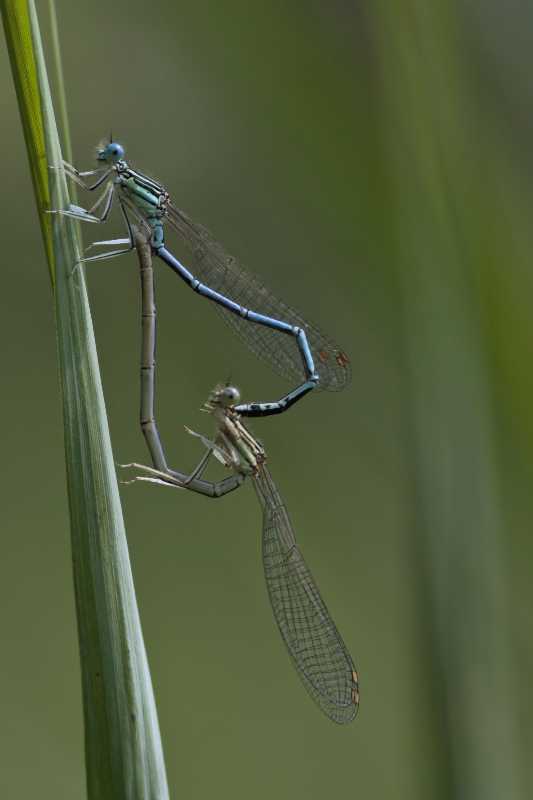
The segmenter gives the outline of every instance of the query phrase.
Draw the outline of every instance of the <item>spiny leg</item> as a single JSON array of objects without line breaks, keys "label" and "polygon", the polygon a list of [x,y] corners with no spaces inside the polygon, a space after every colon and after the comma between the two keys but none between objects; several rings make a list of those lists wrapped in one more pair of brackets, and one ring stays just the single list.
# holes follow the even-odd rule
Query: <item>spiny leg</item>
[{"label": "spiny leg", "polygon": [[[86,212],[92,216],[96,216],[101,222],[105,222],[107,219],[111,210],[114,198],[114,186],[111,182],[104,191],[91,207]],[[102,212],[99,217],[95,212],[102,204],[104,207]]]},{"label": "spiny leg", "polygon": [[184,425],[186,431],[191,435],[199,439],[206,448],[207,448],[208,454],[213,453],[216,458],[226,467],[231,468],[234,464],[228,452],[222,448],[215,442],[185,426]]},{"label": "spiny leg", "polygon": [[89,247],[111,244],[128,244],[127,248],[109,251],[95,256],[85,257],[80,259],[76,264],[86,263],[110,259],[131,252],[136,246],[128,239],[118,239],[116,240],[112,240],[92,243]]},{"label": "spiny leg", "polygon": [[191,473],[183,485],[187,486],[192,483],[195,479],[202,476],[207,466],[209,460],[212,454],[212,450],[207,450],[197,466]]},{"label": "spiny leg", "polygon": [[128,485],[140,481],[147,481],[167,484],[175,487],[176,488],[184,488],[181,482],[166,472],[135,462],[124,464],[117,464],[121,468],[135,468],[146,472],[149,477],[145,476],[136,476],[132,479],[127,481],[121,481],[123,484]]},{"label": "spiny leg", "polygon": [[[197,478],[201,477],[205,470],[212,453],[210,448],[202,457],[200,461],[190,474],[180,481],[176,478],[167,470],[161,470],[134,462],[126,464],[117,465],[122,468],[134,468],[143,470],[149,475],[171,484],[179,488],[189,488],[190,484]],[[131,481],[127,481],[128,484],[144,478],[137,476]]]},{"label": "spiny leg", "polygon": [[129,246],[124,249],[110,251],[94,256],[81,259],[79,263],[103,260],[115,257],[130,252],[135,249],[135,245],[132,226],[122,202],[119,196],[119,203],[121,212],[126,225],[128,237],[126,238],[98,241],[92,243],[85,249],[87,250],[97,246],[105,246],[113,244],[125,244]]},{"label": "spiny leg", "polygon": [[[81,188],[85,190],[89,189],[86,183],[79,177],[76,174],[72,173],[65,168],[63,169],[65,176],[75,184]],[[49,169],[59,172],[63,168],[57,168],[53,165],[49,165]],[[82,174],[87,174],[85,173],[79,173]],[[93,172],[96,173],[96,171]]]},{"label": "spiny leg", "polygon": [[139,482],[143,482],[173,488],[184,488],[173,484],[167,480],[142,476],[137,476],[130,480],[125,481],[121,481],[122,485],[131,485]]},{"label": "spiny leg", "polygon": [[[106,246],[112,244],[124,244],[128,247],[115,250],[107,251],[98,255],[85,257],[80,259],[75,266],[75,270],[79,264],[110,259],[130,252],[136,247],[133,238],[131,223],[119,198],[120,209],[126,224],[128,237],[119,239],[98,241],[91,244],[86,248],[88,250],[93,247],[98,246]],[[105,221],[110,211],[114,195],[114,187],[111,185],[110,199],[108,200],[100,221]]]},{"label": "spiny leg", "polygon": [[124,244],[130,244],[131,242],[129,238],[121,238],[117,239],[112,239],[108,240],[96,241],[88,245],[85,249],[86,251],[94,247],[99,246],[115,245]]},{"label": "spiny leg", "polygon": [[[111,182],[91,209],[87,210],[82,207],[75,205],[71,203],[66,209],[50,209],[46,213],[57,214],[70,217],[82,222],[89,222],[95,224],[99,224],[105,222],[109,215],[112,206],[114,195],[114,186]],[[91,213],[104,202],[104,210],[100,216]]]},{"label": "spiny leg", "polygon": [[228,478],[215,482],[199,479],[205,468],[211,452],[207,452],[202,458],[200,462],[189,476],[175,471],[169,468],[165,470],[158,470],[135,462],[127,464],[117,465],[123,468],[134,468],[144,470],[148,475],[135,476],[132,480],[120,481],[125,485],[130,485],[137,482],[145,482],[192,491],[214,499],[221,497],[239,487],[244,482],[244,476],[239,474],[232,475]]},{"label": "spiny leg", "polygon": [[[211,448],[202,457],[200,461],[190,474],[182,480],[178,480],[167,471],[161,470],[134,462],[127,464],[118,464],[122,468],[134,468],[143,470],[149,475],[171,484],[179,488],[190,488],[190,484],[197,478],[202,476],[207,466],[209,460],[212,454]],[[131,483],[142,478],[140,476],[136,476],[135,480],[126,482]]]},{"label": "spiny leg", "polygon": [[[114,185],[111,182],[89,211],[71,203],[67,209],[58,209],[48,210],[47,213],[56,214],[69,217],[81,222],[89,222],[93,224],[100,224],[106,222],[112,207],[115,191]],[[129,238],[120,240],[111,240],[108,242],[96,242],[95,245],[113,243],[122,243],[130,245],[125,249],[110,251],[96,256],[81,258],[75,263],[70,275],[74,274],[80,264],[90,261],[95,261],[107,259],[127,253],[134,249],[134,245],[131,235],[131,228],[128,221],[128,230]],[[102,204],[104,204],[103,213],[99,216],[92,213]]]},{"label": "spiny leg", "polygon": [[[113,172],[113,168],[98,168],[98,169],[86,171],[79,171],[74,166],[63,160],[63,167],[66,175],[74,182],[85,190],[92,191],[99,187],[111,174]],[[96,175],[102,172],[102,169],[105,171],[103,172],[94,184],[89,184],[83,180],[83,177],[92,176]],[[55,167],[50,168],[55,169]]]}]

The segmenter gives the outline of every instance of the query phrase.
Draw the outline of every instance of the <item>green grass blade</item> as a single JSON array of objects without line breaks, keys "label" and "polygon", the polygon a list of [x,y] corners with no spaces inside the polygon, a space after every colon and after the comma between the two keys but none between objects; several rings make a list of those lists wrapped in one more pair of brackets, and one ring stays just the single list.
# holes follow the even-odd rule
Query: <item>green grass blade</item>
[{"label": "green grass blade", "polygon": [[[59,127],[60,139],[63,145],[63,151],[67,161],[72,164],[73,158],[73,154],[68,121],[68,116],[65,85],[62,70],[62,62],[59,29],[55,4],[55,0],[48,0],[48,7],[50,23],[51,41],[51,47],[53,55],[53,62],[55,77],[55,86],[57,97],[57,103],[59,110]],[[70,191],[71,195],[76,195],[71,186]]]},{"label": "green grass blade", "polygon": [[25,136],[41,226],[54,289],[59,368],[62,397],[75,590],[82,671],[88,796],[92,800],[165,800],[169,795],[153,694],[133,584],[84,277],[80,269],[72,277],[71,270],[81,251],[76,223],[45,212],[48,207],[63,207],[70,201],[62,170],[48,171],[48,164],[60,167],[61,153],[34,2],[4,0],[1,7]]},{"label": "green grass blade", "polygon": [[3,22],[23,129],[30,165],[31,178],[33,182],[41,228],[52,281],[54,274],[54,256],[52,246],[52,233],[51,218],[42,211],[50,206],[50,197],[45,147],[45,139],[40,102],[40,90],[31,33],[31,25],[28,3],[15,0],[3,0],[1,5]]}]

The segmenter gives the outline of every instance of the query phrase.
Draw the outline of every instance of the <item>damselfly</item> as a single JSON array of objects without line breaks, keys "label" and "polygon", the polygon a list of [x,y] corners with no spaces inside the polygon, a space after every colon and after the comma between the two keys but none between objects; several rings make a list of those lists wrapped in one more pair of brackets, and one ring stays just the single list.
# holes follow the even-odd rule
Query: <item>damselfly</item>
[{"label": "damselfly", "polygon": [[[116,197],[125,223],[127,237],[95,242],[91,246],[121,246],[117,249],[81,259],[86,262],[112,258],[130,252],[135,246],[131,220],[148,224],[151,234],[152,251],[177,273],[191,289],[214,302],[218,310],[253,353],[266,360],[283,377],[305,381],[277,401],[251,403],[238,406],[238,412],[243,416],[264,416],[283,412],[315,387],[336,391],[344,388],[350,381],[350,369],[348,356],[298,312],[274,296],[259,279],[239,265],[210,234],[204,227],[192,221],[185,213],[174,206],[166,189],[156,181],[131,167],[126,161],[124,148],[119,143],[111,141],[98,148],[97,160],[105,165],[98,169],[81,172],[64,161],[65,172],[75,183],[91,191],[103,186],[103,193],[89,210],[73,204],[56,212],[84,222],[101,223],[106,222]],[[167,222],[179,235],[191,252],[193,264],[192,273],[166,248],[163,227]],[[91,176],[98,176],[94,183],[88,184],[85,179]]]},{"label": "damselfly", "polygon": [[216,430],[213,441],[190,430],[208,449],[193,472],[186,479],[178,479],[168,472],[137,464],[123,465],[143,470],[146,474],[132,479],[203,492],[197,485],[212,455],[243,480],[250,477],[263,511],[262,558],[267,588],[275,620],[294,665],[307,691],[327,716],[339,724],[350,722],[356,715],[359,701],[358,678],[352,659],[331,617],[299,549],[286,507],[267,467],[265,449],[245,426],[238,411],[240,394],[234,386],[218,385],[203,408],[215,418]]}]

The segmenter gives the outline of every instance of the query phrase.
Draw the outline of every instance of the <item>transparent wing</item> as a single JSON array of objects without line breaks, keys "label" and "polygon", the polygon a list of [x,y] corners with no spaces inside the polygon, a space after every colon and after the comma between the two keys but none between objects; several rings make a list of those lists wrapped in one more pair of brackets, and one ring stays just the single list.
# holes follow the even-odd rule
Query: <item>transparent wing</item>
[{"label": "transparent wing", "polygon": [[[275,297],[257,277],[243,268],[236,259],[228,255],[207,229],[189,219],[185,213],[169,204],[166,217],[191,251],[193,264],[187,265],[199,280],[238,303],[257,312],[305,329],[320,379],[319,388],[337,391],[348,385],[352,376],[348,357],[333,341],[320,332],[317,326],[302,317],[300,313]],[[301,357],[293,337],[284,336],[266,327],[254,325],[216,304],[218,311],[254,354],[271,364],[275,371],[287,378],[299,380],[303,370]]]},{"label": "transparent wing", "polygon": [[263,508],[263,563],[268,593],[277,625],[298,673],[310,695],[328,717],[336,723],[343,724],[353,720],[357,712],[359,699],[357,674],[353,662],[331,617],[297,545],[287,511],[268,470],[263,466],[253,483]]}]

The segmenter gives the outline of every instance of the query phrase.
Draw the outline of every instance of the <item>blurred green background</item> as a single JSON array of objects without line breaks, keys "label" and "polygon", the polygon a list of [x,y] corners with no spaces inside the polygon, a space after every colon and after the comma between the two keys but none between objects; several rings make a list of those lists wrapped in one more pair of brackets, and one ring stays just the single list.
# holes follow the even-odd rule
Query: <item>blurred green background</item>
[{"label": "blurred green background", "polygon": [[[124,2],[80,4],[57,0],[75,163],[90,169],[96,143],[112,130],[134,164],[164,181],[176,203],[201,222],[281,295],[315,320],[352,355],[353,386],[344,394],[315,393],[285,416],[256,422],[309,564],[360,671],[362,701],[358,719],[346,729],[333,726],[312,705],[288,662],[268,606],[260,559],[260,511],[250,486],[217,502],[148,486],[125,487],[121,494],[173,798],[321,798],[335,794],[394,800],[425,798],[512,799],[532,796],[532,668],[533,368],[532,190],[533,9],[516,0],[507,3],[404,0],[403,4],[331,2]],[[3,639],[0,692],[1,798],[84,798],[81,697],[51,296],[8,59],[2,47],[0,78],[3,159],[2,370],[3,535],[0,580]],[[214,382],[230,375],[248,399],[274,397],[288,387],[241,346],[206,303],[194,296],[164,267],[158,266],[158,417],[172,466],[186,470],[196,463],[199,447],[182,429],[210,430],[198,409]],[[116,461],[147,459],[138,424],[139,297],[136,259],[131,257],[90,267],[88,279]],[[118,216],[105,232],[122,236]]]}]

